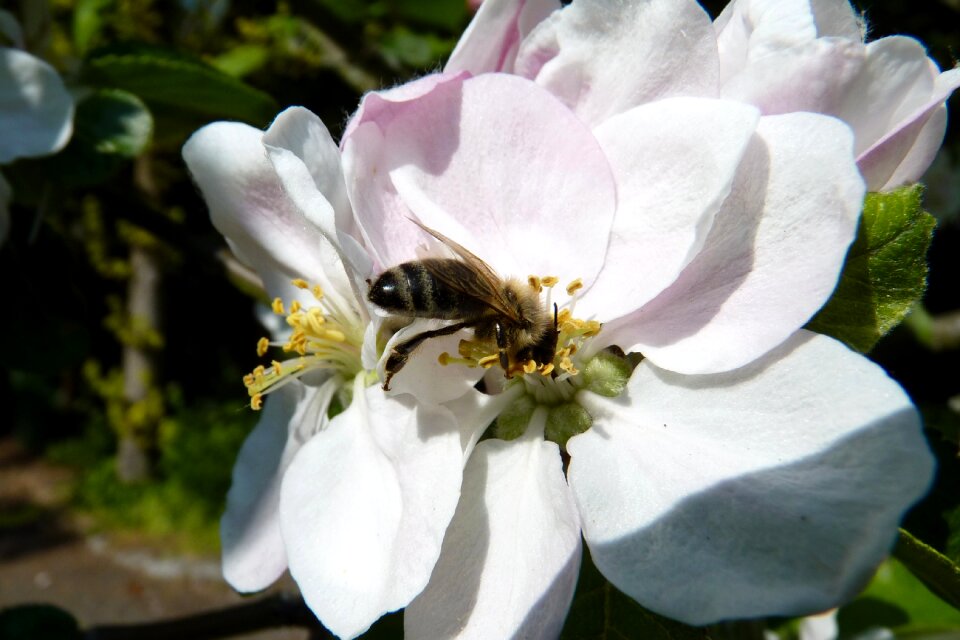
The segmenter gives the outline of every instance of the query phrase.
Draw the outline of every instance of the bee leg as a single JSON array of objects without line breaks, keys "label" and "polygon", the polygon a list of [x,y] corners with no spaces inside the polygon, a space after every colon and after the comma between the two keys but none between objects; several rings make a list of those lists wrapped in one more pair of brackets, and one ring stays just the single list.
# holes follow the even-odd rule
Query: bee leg
[{"label": "bee leg", "polygon": [[497,347],[498,345],[499,358],[499,362],[507,378],[511,378],[512,376],[509,369],[509,359],[507,351],[507,341],[505,333],[501,323],[498,320],[494,325]]},{"label": "bee leg", "polygon": [[427,331],[417,334],[405,341],[394,345],[385,365],[385,376],[383,390],[389,390],[389,384],[394,375],[402,369],[411,353],[417,349],[423,342],[429,339],[453,334],[472,325],[467,322],[459,322],[435,330]]}]

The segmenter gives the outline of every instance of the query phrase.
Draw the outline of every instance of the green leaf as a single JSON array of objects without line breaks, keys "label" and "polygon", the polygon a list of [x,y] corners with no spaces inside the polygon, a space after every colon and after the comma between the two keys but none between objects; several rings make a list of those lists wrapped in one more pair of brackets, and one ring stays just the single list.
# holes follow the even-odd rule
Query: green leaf
[{"label": "green leaf", "polygon": [[637,602],[620,592],[608,582],[594,565],[588,552],[585,548],[576,592],[560,638],[567,640],[582,639],[601,640],[634,638],[648,640],[704,640],[708,638],[706,630],[687,626],[644,609]]},{"label": "green leaf", "polygon": [[151,138],[153,123],[151,115],[145,104],[136,96],[128,92],[115,89],[100,89],[78,104],[75,120],[74,137],[98,153],[119,155],[125,157],[135,157],[145,149]]},{"label": "green leaf", "polygon": [[960,568],[948,558],[916,538],[901,528],[899,538],[893,553],[896,558],[909,568],[911,572],[935,594],[943,600],[957,609],[958,621],[960,621]]},{"label": "green leaf", "polygon": [[926,256],[936,219],[921,209],[922,186],[914,185],[889,193],[870,193],[866,197],[856,239],[848,253],[838,286],[828,302],[806,327],[811,330],[837,338],[859,352],[868,352],[880,338],[902,321],[925,291],[927,271]]},{"label": "green leaf", "polygon": [[242,44],[227,51],[212,60],[213,65],[222,72],[233,77],[239,78],[249,74],[263,67],[269,58],[270,52],[268,48],[258,44]]},{"label": "green leaf", "polygon": [[91,86],[123,89],[137,95],[153,110],[157,107],[168,107],[189,115],[201,115],[209,119],[233,119],[259,126],[267,125],[278,110],[278,105],[270,96],[208,65],[201,60],[185,54],[156,47],[141,45],[120,45],[95,52],[86,59],[81,70],[81,80]]},{"label": "green leaf", "polygon": [[69,186],[92,186],[103,182],[111,177],[127,160],[140,154],[150,142],[153,129],[153,119],[150,112],[141,100],[131,93],[114,89],[94,90],[78,103],[74,121],[74,134],[68,144],[62,152],[54,156],[37,160],[37,164],[47,176],[55,176],[59,183]]},{"label": "green leaf", "polygon": [[848,638],[873,628],[891,629],[895,637],[918,636],[925,634],[947,633],[943,637],[953,637],[960,629],[960,612],[945,603],[933,594],[898,560],[891,558],[881,565],[867,589],[856,599],[839,610],[837,618],[841,638]]},{"label": "green leaf", "polygon": [[101,31],[103,24],[102,12],[115,2],[112,0],[78,0],[75,6],[73,14],[73,41],[78,53],[85,53],[96,41]]},{"label": "green leaf", "polygon": [[57,607],[48,605],[23,605],[0,610],[0,637],[4,640],[34,640],[40,638],[47,640],[70,640],[79,639],[81,635],[76,621],[69,613]]}]

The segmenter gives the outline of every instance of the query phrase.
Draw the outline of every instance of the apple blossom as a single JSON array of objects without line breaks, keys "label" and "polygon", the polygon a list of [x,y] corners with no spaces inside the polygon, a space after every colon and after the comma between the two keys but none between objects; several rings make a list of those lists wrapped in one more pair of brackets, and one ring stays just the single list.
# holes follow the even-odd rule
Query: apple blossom
[{"label": "apple blossom", "polygon": [[[248,592],[264,589],[289,568],[314,612],[327,627],[344,638],[358,635],[384,613],[404,606],[425,587],[459,496],[463,449],[460,431],[450,410],[383,396],[364,360],[376,361],[364,348],[364,337],[375,330],[358,287],[370,269],[363,251],[334,227],[336,218],[349,229],[350,207],[344,187],[339,151],[320,120],[302,108],[291,108],[279,115],[266,133],[240,123],[214,122],[195,133],[183,148],[183,156],[210,209],[212,221],[240,259],[255,268],[273,302],[273,311],[285,317],[290,331],[280,339],[261,338],[256,350],[261,357],[273,346],[280,355],[271,364],[258,367],[244,379],[254,408],[264,405],[262,417],[240,451],[221,524],[224,576],[237,590]],[[335,405],[343,411],[331,417]]]},{"label": "apple blossom", "polygon": [[727,6],[712,26],[703,10],[691,0],[653,0],[641,2],[610,2],[603,0],[578,0],[561,9],[559,2],[544,0],[491,0],[484,3],[447,64],[447,71],[508,72],[528,77],[555,94],[592,125],[647,100],[674,95],[720,97],[752,103],[766,115],[805,111],[831,115],[846,121],[854,131],[857,161],[871,191],[886,191],[917,180],[929,166],[942,141],[946,122],[945,100],[960,83],[960,69],[941,72],[917,40],[899,35],[864,44],[865,27],[847,0],[736,0]]},{"label": "apple blossom", "polygon": [[[0,164],[5,164],[20,158],[41,156],[54,153],[64,147],[72,134],[74,102],[55,69],[42,60],[18,48],[0,46],[0,131],[6,132],[0,138]],[[0,244],[5,240],[10,225],[8,205],[13,193],[9,184],[0,174]],[[19,26],[10,14],[0,11],[0,30],[15,44],[23,44]]]},{"label": "apple blossom", "polygon": [[[550,637],[559,633],[575,586],[583,536],[599,569],[613,584],[648,608],[688,623],[703,624],[729,618],[810,613],[852,596],[890,549],[902,511],[926,491],[933,465],[910,400],[878,367],[829,338],[799,330],[831,294],[853,235],[864,194],[849,127],[834,118],[805,112],[766,116],[744,102],[641,92],[652,98],[593,121],[593,108],[580,111],[531,80],[502,73],[463,72],[433,75],[391,90],[367,95],[340,143],[358,236],[379,270],[415,258],[427,237],[409,217],[465,246],[505,277],[525,278],[559,308],[557,353],[553,363],[531,363],[507,381],[492,369],[484,379],[489,396],[470,391],[447,405],[473,433],[466,449],[462,494],[428,587],[405,610],[405,626],[410,637]],[[466,333],[455,355],[416,353],[395,378],[395,393],[411,394],[427,405],[436,384],[452,388],[451,379],[472,380],[497,348]],[[396,332],[383,351],[423,328],[419,321]],[[641,352],[645,358],[634,370],[622,352]],[[591,105],[615,104],[623,88],[608,101],[584,96]],[[478,440],[493,416],[495,437]],[[560,452],[571,456],[566,473]]]}]

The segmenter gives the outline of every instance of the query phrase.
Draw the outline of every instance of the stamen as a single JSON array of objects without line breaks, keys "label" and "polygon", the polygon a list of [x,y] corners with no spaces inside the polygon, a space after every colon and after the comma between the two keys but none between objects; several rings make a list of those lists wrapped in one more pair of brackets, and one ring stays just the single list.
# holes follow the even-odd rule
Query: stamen
[{"label": "stamen", "polygon": [[567,293],[572,296],[575,292],[582,288],[583,288],[583,284],[582,279],[578,278],[568,284],[566,288]]},{"label": "stamen", "polygon": [[[285,314],[283,301],[279,298],[274,299],[271,306],[275,313],[286,315],[286,322],[293,330],[286,342],[280,345],[284,353],[294,353],[300,356],[281,361],[272,360],[269,369],[260,364],[242,379],[251,398],[250,405],[254,410],[259,410],[263,403],[263,396],[314,369],[339,369],[348,379],[363,370],[360,355],[363,338],[363,331],[352,308],[344,308],[324,299],[324,294],[319,285],[310,285],[303,279],[294,279],[291,284],[301,289],[309,289],[319,304],[305,307],[302,302],[295,300],[289,304],[290,312]],[[268,352],[271,342],[265,337],[257,341],[257,354],[262,357]]]},{"label": "stamen", "polygon": [[556,285],[559,281],[558,277],[552,276],[545,276],[541,278],[542,285],[545,287],[550,288]]},{"label": "stamen", "polygon": [[499,361],[499,356],[496,354],[492,354],[479,359],[478,365],[486,369],[491,367]]},{"label": "stamen", "polygon": [[525,373],[530,374],[537,370],[537,365],[535,361],[531,359],[524,362],[522,368]]},{"label": "stamen", "polygon": [[538,293],[540,293],[543,288],[541,279],[535,275],[528,275],[528,285]]},{"label": "stamen", "polygon": [[551,362],[542,367],[540,371],[540,374],[545,377],[549,376],[553,372],[555,368],[553,363]]}]

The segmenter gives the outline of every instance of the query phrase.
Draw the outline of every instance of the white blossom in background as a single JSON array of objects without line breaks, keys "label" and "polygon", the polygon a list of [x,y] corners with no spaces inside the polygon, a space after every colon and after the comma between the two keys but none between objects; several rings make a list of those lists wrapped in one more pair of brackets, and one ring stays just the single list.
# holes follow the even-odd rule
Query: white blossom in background
[{"label": "white blossom in background", "polygon": [[[0,164],[7,164],[20,158],[41,156],[55,153],[64,147],[72,134],[74,107],[74,101],[56,70],[44,61],[18,48],[0,45]],[[0,175],[0,244],[4,241],[9,230],[10,222],[8,205],[11,197],[11,186]],[[10,44],[22,45],[22,36],[18,25],[9,12],[1,11],[0,16],[0,32]]]}]

